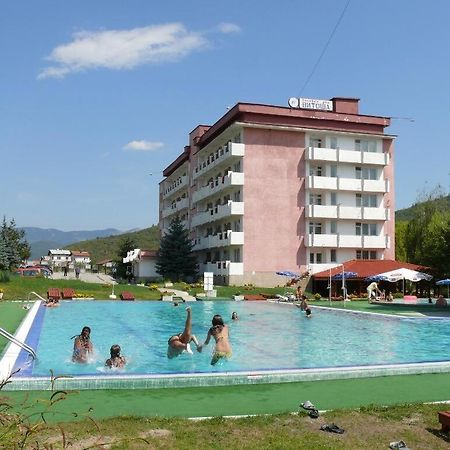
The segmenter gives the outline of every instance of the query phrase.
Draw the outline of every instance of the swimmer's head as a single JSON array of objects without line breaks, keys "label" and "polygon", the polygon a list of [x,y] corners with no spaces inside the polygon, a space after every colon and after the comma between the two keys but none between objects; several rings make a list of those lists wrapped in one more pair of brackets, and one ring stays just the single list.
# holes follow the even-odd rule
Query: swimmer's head
[{"label": "swimmer's head", "polygon": [[223,320],[221,316],[222,315],[214,315],[213,319],[212,320],[212,325],[215,326],[223,326],[224,324]]},{"label": "swimmer's head", "polygon": [[119,345],[116,344],[111,347],[110,352],[111,358],[120,356],[121,348]]},{"label": "swimmer's head", "polygon": [[86,326],[82,328],[81,335],[85,337],[89,337],[89,336],[91,332],[91,331],[90,327]]},{"label": "swimmer's head", "polygon": [[238,318],[237,312],[232,312],[232,317],[231,315],[232,320],[237,320]]}]

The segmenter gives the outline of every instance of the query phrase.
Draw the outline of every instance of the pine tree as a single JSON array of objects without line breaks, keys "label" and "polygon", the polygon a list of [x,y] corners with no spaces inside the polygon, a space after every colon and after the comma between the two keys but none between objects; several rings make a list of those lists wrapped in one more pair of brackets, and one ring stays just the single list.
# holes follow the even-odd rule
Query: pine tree
[{"label": "pine tree", "polygon": [[10,220],[9,225],[4,216],[0,232],[0,240],[2,244],[1,256],[2,260],[1,265],[5,266],[5,260],[7,260],[5,270],[12,270],[16,268],[24,261],[30,257],[30,246],[24,238],[25,234],[24,230],[17,229],[14,219]]},{"label": "pine tree", "polygon": [[156,272],[166,279],[174,281],[189,281],[197,276],[197,260],[195,256],[192,252],[193,244],[189,237],[189,233],[184,227],[180,218],[177,216],[172,220],[167,233],[161,239],[156,265]]},{"label": "pine tree", "polygon": [[118,259],[116,262],[117,273],[117,277],[122,278],[130,278],[130,275],[128,271],[128,265],[123,262],[123,258],[126,257],[128,252],[137,248],[138,248],[137,244],[131,237],[125,237],[121,242],[119,246],[118,255]]}]

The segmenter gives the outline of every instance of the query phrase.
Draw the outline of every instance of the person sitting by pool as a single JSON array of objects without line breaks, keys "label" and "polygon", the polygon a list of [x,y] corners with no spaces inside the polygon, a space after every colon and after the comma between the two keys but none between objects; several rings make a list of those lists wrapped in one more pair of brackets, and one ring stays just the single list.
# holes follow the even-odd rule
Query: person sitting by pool
[{"label": "person sitting by pool", "polygon": [[198,341],[195,335],[192,335],[192,318],[191,307],[186,307],[187,316],[183,332],[176,335],[171,336],[168,341],[167,357],[171,359],[180,355],[181,353],[186,352],[192,354],[192,351],[190,347],[190,342],[194,342],[198,351],[199,345]]},{"label": "person sitting by pool", "polygon": [[237,320],[239,319],[238,316],[237,312],[232,312],[232,314],[231,319],[233,320]]},{"label": "person sitting by pool", "polygon": [[378,292],[378,295],[381,295],[381,292],[376,282],[373,282],[369,284],[367,288],[367,292],[369,301],[374,300],[376,300],[377,294]]},{"label": "person sitting by pool", "polygon": [[392,302],[393,302],[393,296],[392,292],[389,292],[387,296],[387,301]]},{"label": "person sitting by pool", "polygon": [[221,360],[230,358],[232,355],[232,350],[231,345],[229,341],[229,337],[228,326],[224,324],[222,317],[219,315],[215,315],[212,320],[212,326],[209,330],[205,341],[203,345],[200,346],[196,349],[200,352],[202,351],[203,347],[209,344],[211,337],[213,337],[215,341],[215,348],[212,357],[211,361],[211,365],[215,365]]},{"label": "person sitting by pool", "polygon": [[311,314],[312,314],[311,310],[308,304],[307,303],[307,297],[304,295],[302,295],[301,298],[301,303],[296,305],[298,307],[303,311],[305,311],[306,316],[307,318],[311,318]]},{"label": "person sitting by pool", "polygon": [[80,335],[73,336],[72,339],[75,338],[72,359],[73,362],[82,363],[88,363],[88,358],[93,352],[93,345],[90,339],[91,330],[88,326],[84,326],[82,330]]},{"label": "person sitting by pool", "polygon": [[126,361],[124,357],[120,355],[121,351],[121,349],[119,345],[116,344],[111,347],[110,352],[110,358],[106,360],[105,365],[106,366],[110,368],[122,368],[126,365]]}]

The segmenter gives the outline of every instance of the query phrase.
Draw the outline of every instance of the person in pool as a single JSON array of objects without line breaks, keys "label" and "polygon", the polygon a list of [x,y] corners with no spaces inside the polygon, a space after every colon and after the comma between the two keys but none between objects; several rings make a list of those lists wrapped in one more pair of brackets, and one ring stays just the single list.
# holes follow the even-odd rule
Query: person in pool
[{"label": "person in pool", "polygon": [[307,297],[304,295],[302,295],[301,298],[301,303],[296,305],[298,307],[303,311],[305,311],[306,316],[307,318],[311,318],[311,310],[307,302]]},{"label": "person in pool", "polygon": [[91,330],[88,326],[84,326],[80,334],[71,338],[75,338],[72,359],[73,362],[82,363],[87,363],[89,355],[92,355],[93,351],[93,345],[90,339]]},{"label": "person in pool", "polygon": [[121,349],[119,345],[116,344],[111,347],[110,352],[110,358],[106,360],[105,365],[106,366],[110,368],[122,368],[125,366],[126,362],[125,358],[119,353],[121,353]]},{"label": "person in pool", "polygon": [[239,318],[237,312],[232,312],[232,314],[231,319],[234,320],[238,320]]},{"label": "person in pool", "polygon": [[190,342],[194,342],[198,351],[199,347],[199,344],[196,336],[192,334],[192,315],[191,308],[187,306],[186,310],[187,314],[185,325],[183,332],[172,336],[169,338],[168,343],[167,357],[171,359],[178,356],[184,352],[191,353],[192,355],[192,351],[190,347]]},{"label": "person in pool", "polygon": [[203,345],[197,348],[198,351],[202,351],[203,347],[209,344],[211,337],[213,337],[215,341],[215,348],[212,357],[211,361],[211,365],[215,365],[222,359],[229,359],[232,355],[232,350],[231,345],[229,341],[229,337],[228,326],[224,324],[222,317],[219,315],[215,315],[212,320],[212,326],[208,332],[207,337]]}]

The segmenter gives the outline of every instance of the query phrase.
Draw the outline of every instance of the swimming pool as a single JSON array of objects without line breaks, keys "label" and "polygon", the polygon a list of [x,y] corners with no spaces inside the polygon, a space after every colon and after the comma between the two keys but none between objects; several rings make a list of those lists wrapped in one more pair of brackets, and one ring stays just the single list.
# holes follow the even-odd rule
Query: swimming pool
[{"label": "swimming pool", "polygon": [[[177,307],[165,302],[120,302],[100,301],[92,302],[63,302],[60,308],[47,309],[41,306],[26,343],[37,349],[38,360],[30,365],[24,365],[24,355],[16,361],[21,370],[16,377],[25,380],[48,378],[51,369],[55,373],[93,380],[134,379],[162,377],[166,382],[180,377],[213,379],[215,375],[227,376],[231,374],[238,380],[243,373],[247,381],[254,377],[254,382],[263,373],[277,374],[326,372],[336,368],[352,368],[442,362],[450,360],[450,335],[448,331],[449,319],[425,319],[392,317],[314,308],[312,319],[306,319],[304,314],[295,306],[264,302],[192,302],[193,332],[203,343],[214,314],[220,314],[229,325],[233,354],[231,359],[215,366],[210,365],[213,342],[201,353],[185,354],[173,359],[167,359],[167,339],[172,335],[182,331],[186,315],[184,304]],[[96,350],[96,358],[88,364],[75,364],[71,362],[73,342],[70,338],[78,333],[85,324],[92,328],[91,338]],[[128,362],[122,372],[104,369],[104,362],[109,356],[109,350],[112,344],[119,344]],[[239,321],[230,321],[233,310],[239,314]],[[271,377],[276,381],[283,380],[279,377]]]}]

